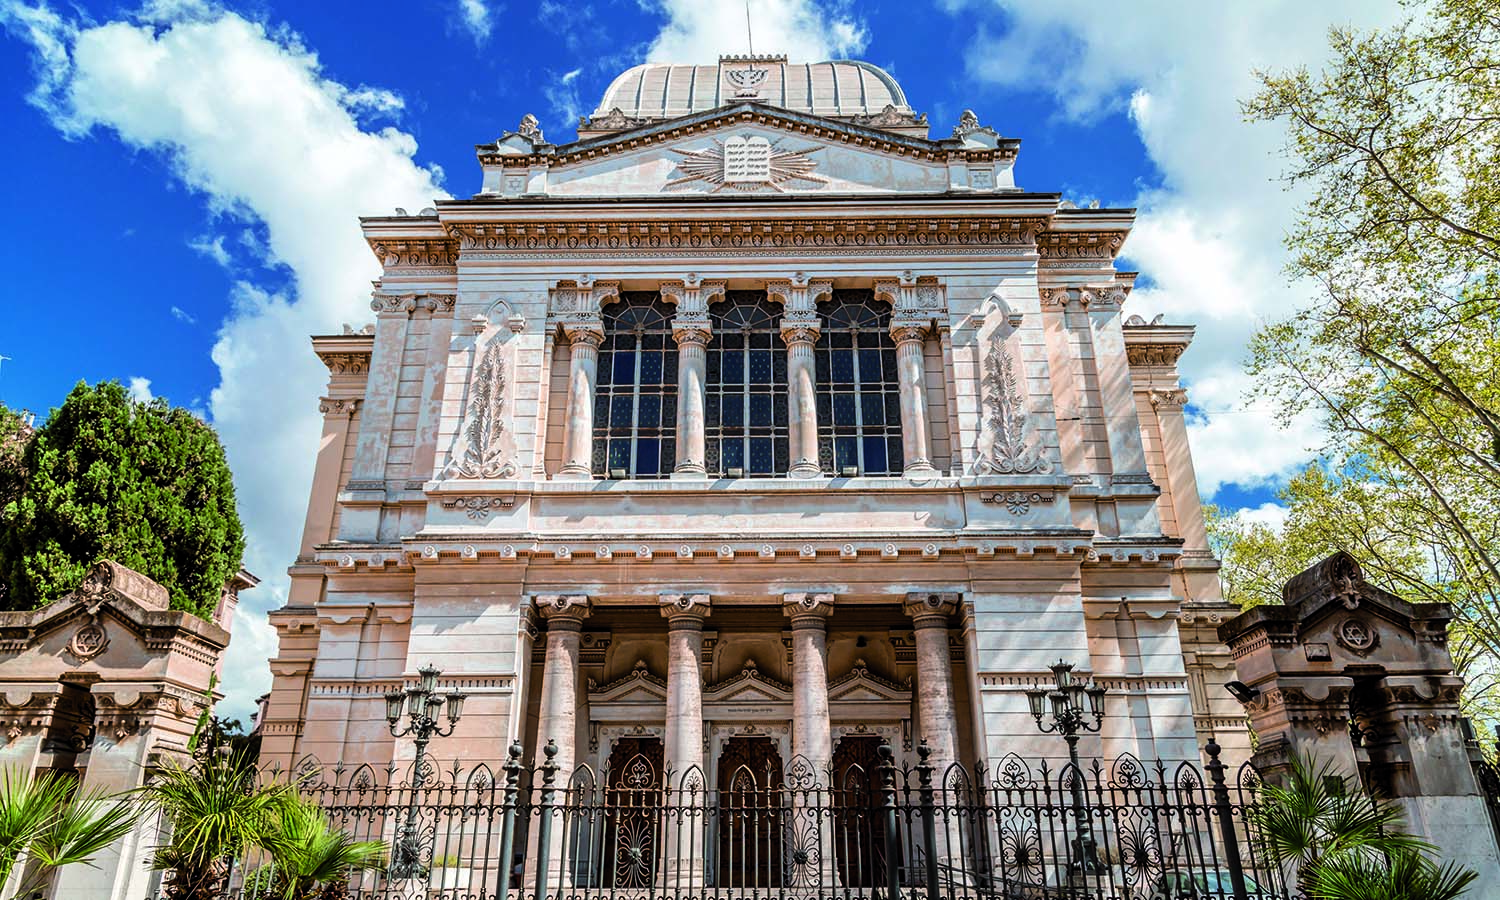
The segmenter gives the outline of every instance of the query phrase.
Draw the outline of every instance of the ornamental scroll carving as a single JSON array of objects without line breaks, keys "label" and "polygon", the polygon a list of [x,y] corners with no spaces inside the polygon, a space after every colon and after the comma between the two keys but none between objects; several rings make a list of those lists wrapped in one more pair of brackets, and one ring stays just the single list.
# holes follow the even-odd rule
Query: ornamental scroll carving
[{"label": "ornamental scroll carving", "polygon": [[985,358],[981,383],[985,430],[992,436],[992,443],[975,464],[975,474],[1047,474],[1052,468],[1043,448],[1029,437],[1026,430],[1027,410],[1015,364],[1006,339],[1010,330],[1002,325],[993,331],[989,343],[989,351]]},{"label": "ornamental scroll carving", "polygon": [[510,442],[504,418],[504,396],[506,388],[505,362],[500,343],[492,341],[486,347],[473,373],[463,436],[465,446],[462,456],[456,456],[445,469],[444,476],[448,478],[509,478],[516,476],[517,468],[510,456]]}]

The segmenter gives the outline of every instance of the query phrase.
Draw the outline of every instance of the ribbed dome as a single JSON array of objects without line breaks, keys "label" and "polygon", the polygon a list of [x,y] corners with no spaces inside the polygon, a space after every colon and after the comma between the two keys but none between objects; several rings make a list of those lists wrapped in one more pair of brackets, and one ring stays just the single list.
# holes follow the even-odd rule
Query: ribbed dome
[{"label": "ribbed dome", "polygon": [[741,102],[758,102],[795,111],[829,117],[877,116],[889,106],[899,113],[912,114],[904,93],[891,74],[867,62],[844,60],[791,64],[783,57],[722,57],[717,65],[698,65],[651,63],[636,66],[619,75],[605,92],[594,117],[602,117],[617,109],[627,117],[638,119],[667,119]]}]

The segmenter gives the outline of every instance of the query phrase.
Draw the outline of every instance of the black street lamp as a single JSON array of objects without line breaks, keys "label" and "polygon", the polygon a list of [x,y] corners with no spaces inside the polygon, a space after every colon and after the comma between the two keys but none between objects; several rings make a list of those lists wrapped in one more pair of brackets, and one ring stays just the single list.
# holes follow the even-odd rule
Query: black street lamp
[{"label": "black street lamp", "polygon": [[[1073,664],[1060,660],[1050,667],[1055,679],[1055,689],[1039,688],[1026,691],[1030,711],[1042,734],[1061,734],[1067,743],[1073,771],[1071,792],[1077,833],[1074,843],[1075,866],[1080,866],[1085,873],[1092,874],[1101,871],[1084,803],[1083,778],[1077,747],[1080,733],[1098,732],[1102,725],[1106,688],[1091,680],[1085,685],[1073,676]],[[1085,697],[1093,722],[1088,722],[1084,707]],[[1051,713],[1050,722],[1043,722],[1049,704]]]},{"label": "black street lamp", "polygon": [[[451,735],[461,715],[466,695],[456,689],[443,696],[436,694],[436,682],[442,672],[430,664],[418,670],[420,678],[418,685],[385,693],[386,716],[391,734],[395,737],[413,736],[415,747],[412,788],[406,819],[392,852],[388,875],[392,879],[426,878],[428,870],[420,861],[420,846],[418,834],[416,788],[423,780],[424,762],[427,746],[434,736],[443,737]],[[440,727],[438,717],[446,702],[448,725],[446,730]],[[409,721],[403,728],[400,724],[404,708]]]}]

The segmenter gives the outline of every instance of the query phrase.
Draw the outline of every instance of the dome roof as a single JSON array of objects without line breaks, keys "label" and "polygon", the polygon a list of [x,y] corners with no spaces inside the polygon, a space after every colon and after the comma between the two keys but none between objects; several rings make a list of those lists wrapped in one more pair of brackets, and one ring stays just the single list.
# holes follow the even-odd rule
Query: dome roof
[{"label": "dome roof", "polygon": [[845,60],[790,64],[784,56],[725,56],[715,65],[649,63],[632,67],[617,77],[605,92],[594,117],[605,117],[617,108],[626,118],[652,120],[667,119],[743,102],[754,102],[826,117],[865,117],[879,115],[891,106],[897,114],[912,115],[900,84],[885,70],[866,62]]}]

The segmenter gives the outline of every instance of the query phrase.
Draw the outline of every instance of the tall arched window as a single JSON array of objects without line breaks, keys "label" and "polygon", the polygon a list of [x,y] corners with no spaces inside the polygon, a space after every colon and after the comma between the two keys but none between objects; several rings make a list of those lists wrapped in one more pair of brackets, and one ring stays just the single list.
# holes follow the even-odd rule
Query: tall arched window
[{"label": "tall arched window", "polygon": [[724,299],[710,308],[713,337],[708,348],[706,382],[706,466],[709,474],[726,475],[730,469],[740,469],[746,477],[768,477],[788,472],[787,381],[786,352],[779,335],[780,310],[763,291],[727,291]]},{"label": "tall arched window", "polygon": [[822,329],[815,351],[820,465],[825,474],[836,475],[853,466],[860,475],[891,475],[903,472],[900,402],[895,345],[889,333],[891,314],[889,305],[875,300],[872,290],[834,290],[831,299],[818,305]]},{"label": "tall arched window", "polygon": [[599,349],[595,403],[592,469],[596,475],[608,477],[612,471],[622,471],[629,478],[653,478],[669,476],[675,464],[675,454],[678,349],[671,333],[672,306],[662,300],[657,292],[621,292],[619,301],[602,308],[605,338]]}]

